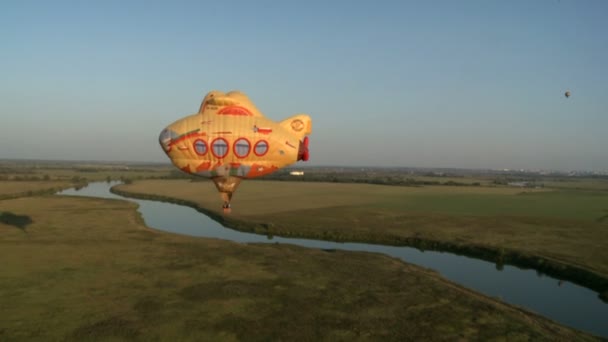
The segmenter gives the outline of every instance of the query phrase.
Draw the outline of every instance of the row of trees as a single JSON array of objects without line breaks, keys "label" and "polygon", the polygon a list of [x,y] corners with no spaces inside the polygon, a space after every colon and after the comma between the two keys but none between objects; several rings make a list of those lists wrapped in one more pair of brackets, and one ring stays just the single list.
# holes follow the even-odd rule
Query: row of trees
[{"label": "row of trees", "polygon": [[439,180],[431,180],[417,179],[400,175],[376,173],[348,173],[342,174],[333,172],[325,173],[308,173],[302,176],[291,176],[288,171],[281,170],[275,173],[259,178],[265,180],[291,181],[314,182],[354,183],[363,183],[385,185],[412,186],[447,185],[448,186],[480,186],[480,182],[460,182],[452,180],[443,181]]},{"label": "row of trees", "polygon": [[0,181],[47,181],[51,180],[51,178],[48,174],[42,175],[44,176],[24,175],[20,175],[12,176],[4,174],[0,175]]}]

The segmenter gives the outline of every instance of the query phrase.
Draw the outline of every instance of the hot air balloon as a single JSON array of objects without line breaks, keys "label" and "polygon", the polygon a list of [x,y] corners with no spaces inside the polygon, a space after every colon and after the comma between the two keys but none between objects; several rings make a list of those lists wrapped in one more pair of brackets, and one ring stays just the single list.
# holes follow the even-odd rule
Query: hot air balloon
[{"label": "hot air balloon", "polygon": [[566,91],[564,95],[565,95],[566,98],[569,98],[570,96],[570,91]]},{"label": "hot air balloon", "polygon": [[214,182],[223,201],[223,209],[226,213],[230,212],[232,196],[243,179],[257,177],[268,174],[298,161],[305,161],[309,160],[308,137],[312,128],[311,118],[305,114],[298,114],[279,122],[275,122],[265,117],[255,106],[244,93],[237,91],[225,93],[218,91],[211,91],[204,97],[198,112],[176,121],[163,129],[159,137],[159,144],[175,166],[186,173],[209,178]]}]

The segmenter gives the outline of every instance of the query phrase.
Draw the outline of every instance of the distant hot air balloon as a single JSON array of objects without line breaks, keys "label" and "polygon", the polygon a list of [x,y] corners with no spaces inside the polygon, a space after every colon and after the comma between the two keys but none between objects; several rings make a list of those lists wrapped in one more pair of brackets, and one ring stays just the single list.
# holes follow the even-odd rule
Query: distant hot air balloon
[{"label": "distant hot air balloon", "polygon": [[570,96],[570,91],[566,91],[564,95],[565,95],[566,98],[569,98]]},{"label": "distant hot air balloon", "polygon": [[183,118],[166,127],[159,136],[160,145],[176,167],[187,173],[212,179],[216,186],[224,202],[223,207],[225,212],[229,212],[231,198],[242,179],[263,176],[300,160],[307,161],[309,157],[308,139],[312,126],[311,118],[305,114],[296,115],[277,123],[266,118],[243,93],[236,91],[225,93],[211,90],[204,98],[198,112]]}]

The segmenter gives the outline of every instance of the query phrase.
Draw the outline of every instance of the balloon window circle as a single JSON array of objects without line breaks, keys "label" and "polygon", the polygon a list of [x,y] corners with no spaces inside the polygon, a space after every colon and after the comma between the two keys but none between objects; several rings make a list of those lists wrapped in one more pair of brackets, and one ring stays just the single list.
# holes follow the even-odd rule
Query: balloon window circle
[{"label": "balloon window circle", "polygon": [[217,158],[224,158],[228,153],[229,149],[229,145],[225,138],[216,138],[211,144],[212,149],[211,150],[213,155]]},{"label": "balloon window circle", "polygon": [[251,149],[251,145],[249,141],[245,138],[239,138],[234,142],[233,149],[234,154],[239,158],[243,158],[247,157],[250,153]]},{"label": "balloon window circle", "polygon": [[207,154],[208,151],[207,144],[204,140],[200,139],[198,139],[194,141],[193,146],[195,151],[199,156],[203,156]]},{"label": "balloon window circle", "polygon": [[268,152],[269,148],[268,142],[264,140],[261,140],[257,142],[254,147],[254,154],[259,157],[263,156]]}]

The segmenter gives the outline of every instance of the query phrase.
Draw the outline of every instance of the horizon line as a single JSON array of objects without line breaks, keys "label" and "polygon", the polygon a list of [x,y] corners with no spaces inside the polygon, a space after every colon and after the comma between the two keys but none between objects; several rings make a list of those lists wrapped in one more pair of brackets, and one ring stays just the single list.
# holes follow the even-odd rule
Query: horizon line
[{"label": "horizon line", "polygon": [[[400,169],[445,170],[459,170],[482,171],[522,172],[556,172],[565,173],[574,172],[607,173],[608,170],[571,169],[566,170],[542,168],[492,168],[488,167],[484,168],[476,167],[449,167],[427,166],[381,166],[359,165],[333,165],[329,164],[311,165],[296,165],[295,163],[284,168],[358,168],[381,169]],[[148,164],[172,166],[171,162],[152,161],[118,160],[88,159],[53,159],[31,158],[0,158],[0,162],[39,162],[50,163],[54,162],[61,163],[92,163],[99,164],[103,163],[114,164]]]}]

